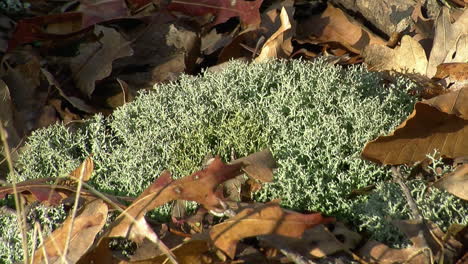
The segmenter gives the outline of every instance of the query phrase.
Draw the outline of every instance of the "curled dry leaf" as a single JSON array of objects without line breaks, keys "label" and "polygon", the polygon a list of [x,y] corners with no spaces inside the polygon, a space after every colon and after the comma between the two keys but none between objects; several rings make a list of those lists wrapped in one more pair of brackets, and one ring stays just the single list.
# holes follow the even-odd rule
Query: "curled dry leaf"
[{"label": "curled dry leaf", "polygon": [[445,175],[434,183],[434,187],[445,190],[462,199],[468,200],[468,164],[465,164],[458,167],[451,173]]},{"label": "curled dry leaf", "polygon": [[76,179],[78,182],[80,179],[86,182],[87,181],[91,178],[92,173],[94,169],[94,163],[91,157],[87,157],[80,166],[70,173],[69,177]]},{"label": "curled dry leaf", "polygon": [[294,35],[295,31],[295,21],[293,18],[294,12],[294,8],[291,4],[290,6],[282,6],[278,20],[277,10],[273,9],[269,11],[264,19],[269,19],[274,27],[275,29],[274,33],[268,38],[261,49],[259,56],[255,60],[255,62],[262,62],[272,58],[288,58],[291,54],[293,50],[291,40]]},{"label": "curled dry leaf", "polygon": [[[97,234],[102,228],[106,222],[108,211],[107,205],[101,199],[97,199],[86,204],[79,214],[73,219],[69,216],[65,221],[61,227],[57,229],[44,241],[43,245],[36,250],[33,259],[33,263],[63,263],[65,259],[67,263],[76,263],[81,256],[91,247]],[[66,243],[69,243],[68,249],[66,253],[64,253]],[[70,227],[71,229],[71,233],[69,233]]]},{"label": "curled dry leaf", "polygon": [[270,203],[261,207],[255,208],[246,208],[234,217],[214,226],[209,232],[210,237],[214,245],[226,253],[229,257],[234,258],[237,244],[241,239],[254,236],[271,234],[275,234],[290,237],[300,237],[306,229],[310,228],[319,224],[323,224],[335,221],[335,218],[324,218],[320,213],[310,214],[302,214],[282,209],[277,203]]},{"label": "curled dry leaf", "polygon": [[[50,177],[40,178],[26,181],[16,184],[16,191],[20,194],[29,202],[38,201],[46,205],[59,205],[65,199],[72,197],[76,194],[76,181],[71,181],[67,178],[59,177],[60,178]],[[76,179],[80,179],[81,171],[83,168],[83,180],[87,181],[92,174],[94,166],[92,159],[89,156],[78,168],[71,172],[69,176]],[[4,199],[6,195],[14,193],[12,186],[0,186],[0,199]],[[87,200],[92,200],[96,199],[96,195],[92,192],[82,188],[79,195]],[[124,197],[117,197],[109,195],[105,196],[122,208],[126,208],[127,207],[118,200]]]},{"label": "curled dry leaf", "polygon": [[[440,259],[442,255],[447,262],[442,263],[453,263],[462,248],[462,244],[453,238],[443,240],[444,234],[435,224],[427,221],[426,225],[419,223],[415,220],[406,220],[404,221],[395,221],[395,225],[402,231],[403,231],[413,244],[411,247],[400,249],[396,249],[390,248],[384,244],[373,240],[368,241],[359,251],[359,255],[368,261],[385,264],[396,263],[403,263],[414,264],[427,263],[427,255],[423,254],[430,250],[436,259]],[[445,244],[443,248],[441,247],[441,243]]]},{"label": "curled dry leaf", "polygon": [[322,14],[312,15],[298,26],[298,41],[301,43],[310,43],[314,44],[319,43],[338,43],[353,53],[360,54],[366,46],[374,44],[381,45],[385,45],[385,41],[371,32],[364,29],[362,25],[357,22],[353,19],[347,16],[344,12],[330,4],[328,4],[327,8]]},{"label": "curled dry leaf", "polygon": [[[147,222],[144,217],[147,212],[173,200],[186,200],[195,201],[200,204],[211,210],[219,209],[220,201],[214,191],[219,184],[242,173],[242,164],[226,165],[217,157],[207,168],[177,180],[173,180],[169,172],[165,172],[151,185],[121,214],[117,218],[103,233],[95,245],[81,261],[83,263],[93,261],[97,263],[101,263],[111,258],[111,253],[108,248],[109,237],[126,237],[140,243],[145,237],[154,243],[160,243],[159,239]],[[165,247],[162,243],[160,246]]]},{"label": "curled dry leaf", "polygon": [[411,164],[426,158],[426,155],[431,153],[436,149],[444,156],[450,158],[454,158],[468,155],[468,104],[466,104],[468,97],[468,87],[456,91],[438,96],[428,100],[416,103],[413,113],[388,136],[381,136],[374,140],[366,144],[361,155],[364,158],[374,162],[386,165]]},{"label": "curled dry leaf", "polygon": [[437,71],[433,79],[441,79],[445,81],[445,86],[450,86],[450,90],[454,91],[460,89],[464,87],[468,87],[468,63],[444,63],[437,66]]}]

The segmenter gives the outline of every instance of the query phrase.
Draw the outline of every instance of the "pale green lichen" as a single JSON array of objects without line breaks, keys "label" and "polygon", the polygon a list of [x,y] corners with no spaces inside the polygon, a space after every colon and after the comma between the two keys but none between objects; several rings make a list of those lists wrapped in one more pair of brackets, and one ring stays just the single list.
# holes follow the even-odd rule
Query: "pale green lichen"
[{"label": "pale green lichen", "polygon": [[[32,239],[36,237],[35,246],[39,245],[41,239],[40,237],[42,233],[42,239],[46,239],[54,229],[56,229],[61,222],[63,222],[66,216],[63,206],[51,207],[40,205],[31,208],[26,217],[27,227],[27,246],[28,244],[30,255],[34,244]],[[12,212],[0,211],[0,263],[16,263],[22,261],[24,253],[23,251],[21,234],[19,226],[19,222],[16,215]],[[41,230],[35,229],[34,227],[36,223],[41,227]]]},{"label": "pale green lichen", "polygon": [[[35,132],[28,140],[26,150],[21,154],[16,167],[21,178],[26,179],[64,175],[75,167],[92,152],[96,170],[91,183],[101,191],[127,195],[139,195],[164,169],[168,169],[178,178],[199,169],[206,154],[220,155],[227,162],[233,153],[240,157],[269,147],[279,164],[274,183],[266,185],[255,197],[260,202],[280,197],[284,206],[301,211],[319,211],[349,222],[360,229],[370,231],[382,240],[397,241],[388,224],[379,225],[385,219],[409,217],[400,191],[383,183],[376,193],[368,197],[362,196],[352,200],[345,198],[352,190],[391,179],[387,169],[369,163],[360,159],[359,153],[366,142],[388,131],[403,120],[412,109],[413,99],[406,94],[412,84],[400,78],[396,85],[384,85],[378,73],[370,73],[359,67],[342,68],[328,65],[320,61],[312,63],[294,61],[289,63],[279,62],[251,65],[236,62],[220,73],[206,73],[200,77],[183,76],[178,82],[156,86],[154,91],[144,93],[136,100],[115,111],[109,119],[98,116],[86,122],[73,133],[59,125]],[[416,201],[428,207],[427,217],[445,225],[454,222],[467,223],[467,204],[443,192],[434,192],[427,196],[419,196]]]}]

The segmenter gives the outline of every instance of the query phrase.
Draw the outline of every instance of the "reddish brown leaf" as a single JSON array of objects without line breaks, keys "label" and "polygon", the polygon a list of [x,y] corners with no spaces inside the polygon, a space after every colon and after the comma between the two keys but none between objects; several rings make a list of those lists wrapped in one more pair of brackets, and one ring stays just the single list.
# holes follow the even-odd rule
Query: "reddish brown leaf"
[{"label": "reddish brown leaf", "polygon": [[[42,178],[29,180],[16,184],[16,191],[20,194],[29,202],[39,201],[40,202],[47,205],[58,205],[65,199],[75,195],[77,190],[76,187],[77,185],[76,180],[71,180],[67,178],[59,178],[50,177],[46,178]],[[93,171],[93,161],[88,157],[78,168],[71,172],[69,176],[74,179],[80,179],[81,171],[83,168],[83,179],[86,181],[91,175]],[[12,186],[0,186],[0,199],[4,199],[6,195],[14,193]],[[85,189],[82,189],[79,195],[88,200],[97,198],[95,194]],[[116,197],[109,195],[105,195],[121,208],[125,208],[127,207],[118,200],[124,197]],[[132,199],[124,199],[128,201]]]},{"label": "reddish brown leaf", "polygon": [[[20,20],[17,25],[14,33],[8,44],[8,50],[11,51],[19,45],[36,41],[45,41],[63,39],[66,34],[70,34],[81,29],[81,21],[82,17],[81,13],[75,12],[68,12],[70,13],[57,14]],[[48,32],[44,30],[49,25],[56,24],[59,23],[64,24],[66,23],[71,25],[68,27],[62,27],[62,29],[67,28],[67,32],[55,32],[55,30]]]},{"label": "reddish brown leaf", "polygon": [[[97,234],[102,228],[106,222],[108,211],[107,205],[101,199],[97,199],[87,204],[86,204],[79,214],[73,219],[69,216],[62,225],[62,226],[54,231],[35,252],[33,260],[33,263],[63,263],[64,258],[68,263],[76,263],[81,256],[91,247]],[[65,254],[64,253],[66,242],[68,241],[69,245]],[[70,227],[72,232],[69,234]]]},{"label": "reddish brown leaf", "polygon": [[277,203],[270,203],[255,209],[249,208],[245,209],[235,216],[215,226],[209,231],[210,237],[216,247],[222,250],[230,257],[234,257],[238,241],[244,238],[261,235],[274,234],[297,238],[301,236],[305,230],[319,224],[323,224],[335,221],[335,218],[324,218],[320,213],[310,214],[302,214],[282,209]]},{"label": "reddish brown leaf", "polygon": [[230,163],[233,164],[243,163],[243,169],[247,174],[249,176],[254,179],[258,180],[262,182],[271,182],[273,179],[273,169],[277,168],[276,162],[270,150],[268,149],[252,154],[246,157],[240,158]]},{"label": "reddish brown leaf", "polygon": [[219,184],[242,173],[242,164],[226,165],[217,157],[207,168],[177,180],[172,180],[170,173],[166,171],[135,200],[113,223],[102,235],[95,247],[82,259],[82,263],[93,261],[101,262],[110,258],[110,254],[107,243],[109,237],[127,237],[133,241],[140,242],[145,238],[158,245],[159,239],[145,220],[144,215],[149,211],[173,200],[188,200],[195,201],[203,205],[209,209],[219,209],[220,205],[220,199],[215,195],[214,191]]},{"label": "reddish brown leaf", "polygon": [[77,10],[83,13],[83,27],[90,26],[108,20],[120,18],[124,18],[129,16],[129,11],[126,5],[126,2],[121,0],[80,0],[81,4]]},{"label": "reddish brown leaf", "polygon": [[468,86],[468,63],[444,63],[437,66],[437,72],[433,78],[437,80],[438,79],[440,83],[445,83],[445,87],[450,87],[450,90],[454,91]]},{"label": "reddish brown leaf", "polygon": [[227,0],[172,0],[168,7],[168,10],[180,12],[192,16],[203,16],[209,14],[215,15],[216,19],[210,24],[213,26],[226,22],[230,17],[239,17],[242,23],[247,26],[260,24],[260,18],[259,9],[263,0],[248,1],[242,0],[233,1]]}]

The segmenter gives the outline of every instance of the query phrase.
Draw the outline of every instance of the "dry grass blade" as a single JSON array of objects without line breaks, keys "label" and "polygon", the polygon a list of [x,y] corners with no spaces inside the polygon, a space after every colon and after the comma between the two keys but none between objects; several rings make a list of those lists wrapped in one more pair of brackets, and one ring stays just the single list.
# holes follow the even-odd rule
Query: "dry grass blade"
[{"label": "dry grass blade", "polygon": [[21,233],[22,247],[24,255],[24,263],[28,263],[29,259],[27,241],[27,234],[26,221],[23,208],[21,203],[20,198],[16,189],[16,175],[13,168],[13,163],[11,158],[9,145],[7,140],[8,136],[6,129],[5,129],[2,121],[0,119],[0,133],[1,137],[4,147],[5,152],[5,156],[7,160],[10,173],[12,173],[13,177],[13,185],[15,205],[16,209],[16,213]]}]

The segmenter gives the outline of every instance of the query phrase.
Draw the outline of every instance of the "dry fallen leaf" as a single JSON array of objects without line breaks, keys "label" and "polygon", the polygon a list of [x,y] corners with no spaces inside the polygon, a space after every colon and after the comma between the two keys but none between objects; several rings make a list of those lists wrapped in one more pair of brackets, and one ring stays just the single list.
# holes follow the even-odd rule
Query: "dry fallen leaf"
[{"label": "dry fallen leaf", "polygon": [[454,62],[466,62],[468,59],[468,9],[465,9],[462,15],[453,23],[450,22],[450,12],[447,7],[443,7],[436,22],[434,40],[428,64],[426,75],[429,77],[433,77],[437,71],[437,66],[443,63]]},{"label": "dry fallen leaf", "polygon": [[[395,224],[403,231],[413,244],[411,247],[400,249],[396,249],[390,248],[384,244],[373,240],[368,241],[359,251],[359,255],[367,261],[370,261],[384,264],[397,263],[418,264],[423,263],[427,263],[427,255],[423,254],[431,250],[434,258],[439,260],[442,255],[447,262],[443,263],[453,263],[463,245],[453,238],[444,241],[443,239],[444,233],[434,224],[427,221],[427,227],[423,224],[421,224],[414,220],[406,220],[404,221],[395,221]],[[443,243],[445,244],[444,248],[441,248],[439,243]],[[435,240],[434,236],[436,236],[438,241]]]},{"label": "dry fallen leaf", "polygon": [[309,43],[313,44],[322,43],[338,43],[353,53],[360,54],[365,47],[372,44],[385,45],[385,41],[371,32],[367,30],[360,24],[353,19],[347,16],[344,12],[330,4],[328,4],[327,8],[323,13],[315,15],[311,15],[307,20],[299,24],[298,29],[298,41],[301,43]]},{"label": "dry fallen leaf", "polygon": [[274,9],[270,10],[263,19],[262,26],[267,18],[269,21],[270,27],[273,26],[275,31],[268,34],[271,34],[261,48],[259,56],[255,58],[255,62],[262,62],[272,58],[288,58],[291,54],[293,50],[291,40],[294,35],[295,31],[295,21],[293,18],[294,12],[294,8],[292,4],[282,7],[278,20],[277,11],[278,10]]},{"label": "dry fallen leaf", "polygon": [[382,44],[379,45],[375,44],[366,46],[362,55],[369,69],[377,71],[395,71],[403,73],[417,73],[423,75],[425,74],[427,67],[427,60],[425,52],[422,46],[418,42],[406,34],[401,40],[401,45],[393,49],[392,49]]},{"label": "dry fallen leaf", "polygon": [[428,100],[416,103],[414,112],[388,136],[381,136],[374,140],[367,143],[362,152],[362,157],[369,160],[386,165],[411,164],[426,158],[426,155],[431,153],[436,149],[442,155],[449,158],[454,158],[468,155],[468,104],[466,104],[468,97],[468,87],[449,93],[443,94]]},{"label": "dry fallen leaf", "polygon": [[[209,246],[207,241],[201,240],[190,240],[171,249],[172,253],[176,256],[177,262],[180,264],[209,264],[211,259],[208,254],[204,254],[209,251]],[[120,264],[126,263],[139,264],[162,264],[169,263],[167,258],[164,254],[156,257],[148,259],[136,261],[126,262],[120,262]]]},{"label": "dry fallen leaf", "polygon": [[320,213],[310,214],[302,214],[282,209],[277,203],[270,203],[258,208],[247,208],[243,210],[234,217],[227,220],[217,225],[213,226],[209,233],[211,239],[216,247],[222,250],[230,257],[234,257],[238,241],[244,238],[261,235],[274,234],[292,237],[300,237],[306,229],[310,228],[319,224],[323,224],[333,222],[335,218],[324,218]]},{"label": "dry fallen leaf", "polygon": [[[276,235],[269,235],[261,236],[261,240],[267,242],[272,247],[279,249],[288,249],[288,251],[296,252],[303,256],[315,257],[319,258],[331,255],[344,250],[349,250],[355,248],[362,238],[358,233],[352,231],[345,227],[344,223],[336,222],[333,231],[331,232],[323,225],[319,225],[309,229],[305,230],[301,238],[294,238]],[[340,240],[336,239],[339,235]]]},{"label": "dry fallen leaf", "polygon": [[437,71],[433,79],[437,79],[445,81],[445,87],[450,87],[451,92],[452,91],[460,89],[464,87],[468,87],[468,63],[444,63],[437,66]]},{"label": "dry fallen leaf", "polygon": [[434,183],[434,187],[445,190],[462,199],[468,200],[468,164],[464,164],[456,168],[455,171],[445,175]]},{"label": "dry fallen leaf", "polygon": [[[64,260],[69,263],[76,263],[81,256],[91,247],[97,234],[102,228],[106,222],[108,211],[107,205],[101,199],[97,199],[86,204],[74,219],[69,216],[65,221],[61,227],[57,229],[44,241],[43,245],[36,250],[33,259],[33,263],[63,263]],[[69,244],[67,252],[64,255],[65,246],[69,240]],[[69,233],[70,227],[71,229],[71,233]]]},{"label": "dry fallen leaf", "polygon": [[209,26],[214,26],[225,22],[232,17],[239,17],[241,22],[246,26],[254,26],[254,27],[260,23],[260,18],[259,9],[263,1],[263,0],[248,1],[242,0],[233,1],[227,0],[173,0],[168,6],[168,10],[181,12],[187,15],[194,16],[201,16],[211,14],[216,16],[215,20]]},{"label": "dry fallen leaf", "polygon": [[94,28],[94,36],[99,41],[93,40],[90,42],[81,44],[79,50],[79,55],[70,59],[70,67],[77,86],[82,93],[88,96],[92,94],[95,88],[95,82],[103,79],[111,74],[112,68],[112,62],[117,59],[122,57],[131,56],[133,52],[128,41],[123,38],[119,32],[112,28],[96,25]]},{"label": "dry fallen leaf", "polygon": [[94,163],[91,157],[87,157],[80,166],[70,173],[69,177],[76,179],[78,182],[80,179],[86,182],[87,181],[91,178],[92,173],[94,169]]},{"label": "dry fallen leaf", "polygon": [[271,182],[273,179],[273,169],[277,168],[276,162],[270,150],[266,148],[266,150],[261,151],[239,159],[232,161],[231,164],[235,164],[242,163],[243,165],[243,169],[247,174],[249,176],[253,178],[262,182]]},{"label": "dry fallen leaf", "polygon": [[146,238],[156,244],[159,244],[159,239],[147,222],[144,217],[147,212],[173,200],[186,200],[195,201],[200,204],[211,210],[219,209],[220,205],[220,199],[214,192],[217,186],[223,182],[236,176],[242,173],[242,164],[226,165],[217,157],[207,168],[177,180],[173,180],[169,172],[165,172],[151,185],[121,214],[117,218],[103,233],[96,244],[80,262],[84,263],[92,261],[99,262],[107,261],[112,258],[111,253],[108,248],[109,237],[126,237],[136,242],[140,242]]}]

